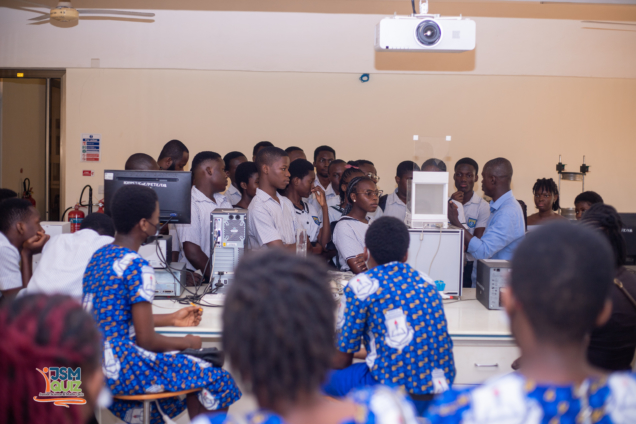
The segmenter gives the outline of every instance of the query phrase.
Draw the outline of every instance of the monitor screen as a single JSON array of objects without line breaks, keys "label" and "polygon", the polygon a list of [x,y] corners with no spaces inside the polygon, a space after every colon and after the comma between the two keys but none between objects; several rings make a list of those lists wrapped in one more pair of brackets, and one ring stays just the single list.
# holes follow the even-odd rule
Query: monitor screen
[{"label": "monitor screen", "polygon": [[104,200],[105,212],[109,214],[113,196],[120,187],[130,184],[137,184],[152,188],[158,195],[160,210],[160,221],[183,224],[189,224],[191,220],[191,184],[192,179],[191,172],[181,171],[138,171],[104,170]]},{"label": "monitor screen", "polygon": [[623,223],[623,227],[622,232],[624,238],[626,242],[628,263],[632,264],[636,264],[636,213],[619,213],[620,216]]},{"label": "monitor screen", "polygon": [[446,197],[444,192],[445,186],[444,184],[420,184],[416,182],[415,185],[415,197],[414,214],[437,214],[435,215],[444,214],[444,205]]}]

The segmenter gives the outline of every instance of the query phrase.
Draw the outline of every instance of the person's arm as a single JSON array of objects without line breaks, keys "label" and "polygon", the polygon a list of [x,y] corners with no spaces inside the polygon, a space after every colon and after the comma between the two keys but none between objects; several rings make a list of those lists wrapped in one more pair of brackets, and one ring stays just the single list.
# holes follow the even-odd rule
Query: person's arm
[{"label": "person's arm", "polygon": [[488,225],[488,232],[484,233],[481,239],[473,236],[469,242],[467,251],[472,254],[475,260],[492,258],[495,254],[520,237],[524,235],[523,226],[521,229],[521,234],[516,230],[515,217],[511,210],[501,209],[491,219]]},{"label": "person's arm", "polygon": [[21,253],[21,264],[22,288],[26,288],[32,276],[32,258],[34,254],[41,253],[44,246],[50,238],[50,235],[45,234],[44,231],[38,231],[37,234],[25,241]]},{"label": "person's arm", "polygon": [[279,238],[278,240],[274,240],[265,244],[269,247],[272,248],[282,248],[292,252],[296,252],[296,244],[284,244]]},{"label": "person's arm", "polygon": [[353,359],[354,353],[348,353],[342,352],[338,350],[335,354],[332,361],[332,368],[337,370],[346,368],[353,364]]},{"label": "person's arm", "polygon": [[266,210],[259,208],[254,208],[248,213],[249,227],[250,231],[253,231],[256,238],[260,243],[261,245],[265,245],[271,248],[283,248],[289,251],[296,252],[296,244],[284,244],[281,236],[273,221],[273,219]]},{"label": "person's arm", "polygon": [[364,258],[364,254],[360,254],[352,258],[348,259],[347,258],[347,263],[351,270],[354,274],[359,274],[367,271],[368,267],[366,266],[366,262]]},{"label": "person's arm", "polygon": [[481,239],[485,231],[485,227],[477,227],[479,228],[475,228],[473,236]]},{"label": "person's arm", "polygon": [[350,226],[347,221],[342,221],[337,226],[334,233],[334,243],[341,257],[345,259],[351,271],[357,274],[367,271],[365,260],[363,253],[364,251],[364,243],[359,241],[354,231]]},{"label": "person's arm", "polygon": [[199,325],[202,315],[202,308],[195,306],[189,306],[170,314],[153,314],[154,327],[165,327],[169,326],[182,327],[194,327]]},{"label": "person's arm", "polygon": [[362,335],[368,333],[366,320],[368,308],[368,300],[360,300],[356,295],[353,289],[348,285],[344,290],[341,301],[340,308],[344,306],[344,310],[339,309],[337,323],[338,330],[337,349],[332,359],[332,367],[335,369],[344,369],[351,365],[353,361],[354,354],[362,349]]},{"label": "person's arm", "polygon": [[467,249],[469,245],[470,241],[473,237],[468,230],[466,230],[462,224],[459,219],[459,213],[458,209],[455,204],[451,201],[449,201],[448,210],[448,218],[451,224],[456,227],[462,229],[464,233],[464,248]]},{"label": "person's arm", "polygon": [[188,241],[183,241],[183,248],[184,254],[188,261],[197,269],[202,271],[206,277],[210,277],[210,273],[209,258],[202,250],[199,245],[197,245],[192,242]]},{"label": "person's arm", "polygon": [[189,348],[197,349],[201,348],[201,340],[199,336],[187,335],[184,337],[168,337],[157,334],[154,329],[155,325],[153,320],[152,307],[151,303],[147,302],[137,302],[132,305],[132,316],[136,337],[136,344],[140,347],[149,351],[159,353],[171,351],[180,351]]},{"label": "person's arm", "polygon": [[315,187],[314,191],[317,201],[321,208],[322,216],[322,226],[320,229],[318,237],[318,242],[324,249],[331,240],[331,229],[329,219],[329,212],[325,194],[323,189],[319,187]]}]

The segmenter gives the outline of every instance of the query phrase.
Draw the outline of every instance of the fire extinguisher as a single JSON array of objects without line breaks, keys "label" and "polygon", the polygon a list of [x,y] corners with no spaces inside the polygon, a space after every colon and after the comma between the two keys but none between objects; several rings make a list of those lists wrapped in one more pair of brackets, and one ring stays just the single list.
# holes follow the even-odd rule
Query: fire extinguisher
[{"label": "fire extinguisher", "polygon": [[33,192],[33,188],[31,188],[30,184],[30,180],[29,178],[25,178],[23,182],[23,189],[22,198],[30,201],[34,207],[36,206],[36,202],[34,198],[32,196]]},{"label": "fire extinguisher", "polygon": [[97,213],[105,213],[104,210],[104,199],[102,199],[97,202],[98,209],[96,212]]},{"label": "fire extinguisher", "polygon": [[85,216],[84,212],[79,209],[81,205],[76,204],[73,210],[68,213],[69,222],[71,223],[71,234],[79,230],[82,222]]}]

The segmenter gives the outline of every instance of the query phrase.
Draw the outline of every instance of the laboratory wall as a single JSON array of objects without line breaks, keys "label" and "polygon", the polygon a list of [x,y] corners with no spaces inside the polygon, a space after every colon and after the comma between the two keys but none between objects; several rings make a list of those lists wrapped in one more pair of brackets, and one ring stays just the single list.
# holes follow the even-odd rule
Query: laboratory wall
[{"label": "laboratory wall", "polygon": [[[183,141],[190,150],[190,159],[199,151],[210,150],[223,154],[237,149],[250,157],[253,144],[266,139],[281,147],[301,146],[310,158],[315,147],[324,144],[332,145],[341,159],[368,159],[375,163],[381,177],[380,188],[386,191],[394,189],[395,168],[400,161],[414,158],[414,134],[421,140],[436,139],[419,151],[418,161],[423,153],[445,160],[449,166],[464,156],[473,157],[481,165],[494,157],[507,157],[514,166],[513,187],[515,194],[529,204],[529,213],[534,212],[532,187],[537,178],[557,178],[555,167],[561,154],[567,171],[577,171],[585,154],[590,170],[584,188],[597,191],[620,211],[636,212],[636,200],[628,192],[636,150],[636,79],[529,76],[499,76],[400,74],[372,74],[368,82],[362,83],[354,73],[322,73],[161,70],[68,69],[65,78],[62,137],[64,206],[73,206],[84,184],[92,184],[96,194],[103,183],[103,169],[121,169],[130,153],[145,152],[157,157],[164,143],[173,138]],[[99,163],[80,162],[81,133],[98,133],[102,135],[102,157]],[[581,189],[580,183],[565,181],[562,185],[562,206],[571,206],[575,196]],[[94,171],[94,177],[82,177],[84,170]]]},{"label": "laboratory wall", "polygon": [[45,79],[32,79],[24,80],[13,78],[0,79],[1,131],[0,153],[1,167],[1,176],[0,187],[12,189],[21,195],[24,179],[28,178],[33,189],[33,196],[43,221],[46,213],[45,196],[45,99],[46,91]]}]

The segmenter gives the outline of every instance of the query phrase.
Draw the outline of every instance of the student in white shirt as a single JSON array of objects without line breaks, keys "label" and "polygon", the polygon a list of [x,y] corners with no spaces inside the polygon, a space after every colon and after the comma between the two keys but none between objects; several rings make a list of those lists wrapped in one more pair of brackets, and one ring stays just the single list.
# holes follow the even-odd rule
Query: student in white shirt
[{"label": "student in white shirt", "polygon": [[[476,237],[480,238],[484,233],[490,217],[490,204],[474,192],[474,185],[478,180],[478,171],[479,167],[476,161],[470,158],[462,158],[455,163],[453,179],[457,190],[451,197],[453,200],[461,202],[463,206],[466,221],[466,225],[469,232]],[[472,287],[473,283],[472,275],[472,271],[474,264],[474,258],[468,253],[466,253],[466,263],[464,267],[463,287]]]},{"label": "student in white shirt", "polygon": [[189,270],[200,270],[205,277],[209,278],[211,269],[209,258],[210,252],[210,213],[218,208],[233,208],[226,198],[221,194],[227,184],[227,179],[224,162],[218,153],[206,151],[197,154],[194,158],[192,164],[193,185],[191,191],[191,224],[176,225],[179,239],[182,244],[182,250],[179,261],[184,262]]},{"label": "student in white shirt", "polygon": [[306,156],[303,150],[300,148],[296,146],[291,146],[287,148],[286,147],[285,151],[288,155],[290,159],[290,163],[298,159],[302,159],[307,160]]},{"label": "student in white shirt", "polygon": [[346,194],[347,188],[351,180],[356,177],[364,176],[364,174],[354,162],[350,162],[345,165],[344,172],[341,174],[340,181],[339,199],[340,201],[338,205],[329,206],[329,220],[332,224],[340,219],[343,214],[348,203],[347,201]]},{"label": "student in white shirt", "polygon": [[182,141],[176,140],[171,140],[165,144],[161,151],[157,162],[161,170],[180,171],[184,171],[185,168],[189,160],[189,151]]},{"label": "student in white shirt", "polygon": [[[313,253],[321,253],[331,239],[331,230],[328,219],[324,221],[323,217],[328,215],[328,208],[322,188],[314,185],[315,176],[314,167],[308,160],[298,159],[290,163],[290,181],[283,194],[294,204],[294,209],[297,228],[304,228],[307,232],[309,240],[314,246]],[[321,209],[317,210],[313,205],[302,199],[308,197],[312,192],[320,205]]]},{"label": "student in white shirt", "polygon": [[[378,186],[380,178],[373,162],[363,159],[355,161],[355,162],[359,168],[367,177],[371,178],[374,183]],[[382,208],[378,207],[374,212],[369,214],[369,218],[376,220],[382,216],[384,212]]]},{"label": "student in white shirt", "polygon": [[69,295],[81,303],[82,295],[82,283],[85,270],[93,255],[100,248],[113,242],[115,234],[114,223],[110,217],[102,213],[92,213],[83,219],[79,231],[69,234],[62,234],[55,236],[44,246],[40,260],[27,287],[20,292],[19,296],[37,293]]},{"label": "student in white shirt", "polygon": [[406,207],[408,185],[411,184],[413,177],[413,171],[419,171],[420,169],[418,165],[412,161],[403,161],[397,167],[395,180],[397,185],[396,189],[393,193],[383,196],[380,200],[380,206],[383,210],[383,216],[391,216],[396,218],[403,222],[405,221],[407,206]]},{"label": "student in white shirt", "polygon": [[248,208],[248,240],[250,249],[258,249],[264,246],[273,247],[282,247],[295,252],[296,248],[296,226],[294,216],[294,207],[290,200],[278,194],[276,190],[284,190],[289,183],[290,177],[289,168],[290,162],[287,153],[282,149],[275,147],[266,147],[257,152],[256,163],[259,173],[259,187]]},{"label": "student in white shirt", "polygon": [[[315,149],[314,155],[315,179],[314,185],[323,189],[328,206],[338,205],[340,200],[331,184],[331,181],[329,175],[329,165],[335,160],[336,154],[334,149],[329,146],[323,145]],[[315,209],[320,210],[321,208],[314,195],[309,197],[308,201]]]},{"label": "student in white shirt", "polygon": [[12,300],[22,288],[26,287],[32,275],[32,256],[40,252],[51,236],[46,235],[40,224],[40,214],[27,199],[10,198],[0,203],[0,285],[1,301],[4,302]]},{"label": "student in white shirt", "polygon": [[254,197],[256,196],[256,191],[259,186],[259,179],[258,170],[255,163],[250,161],[251,162],[245,162],[239,165],[236,170],[235,177],[237,184],[242,195],[241,200],[233,206],[239,208],[248,209],[249,205]]},{"label": "student in white shirt", "polygon": [[[447,172],[447,168],[445,163],[439,159],[431,158],[424,162],[421,168],[421,171],[426,172]],[[453,199],[450,199],[449,203],[455,206],[458,212],[458,218],[462,226],[466,227],[466,220],[464,212],[463,206],[460,202]]]},{"label": "student in white shirt", "polygon": [[225,155],[223,159],[225,166],[225,172],[230,181],[230,184],[224,194],[227,199],[232,205],[236,205],[240,201],[242,196],[240,188],[235,178],[236,170],[239,165],[247,161],[246,156],[240,152],[234,151]]}]

